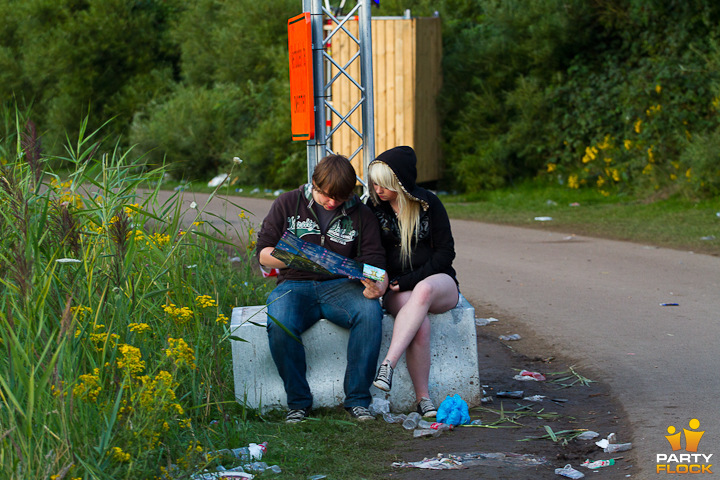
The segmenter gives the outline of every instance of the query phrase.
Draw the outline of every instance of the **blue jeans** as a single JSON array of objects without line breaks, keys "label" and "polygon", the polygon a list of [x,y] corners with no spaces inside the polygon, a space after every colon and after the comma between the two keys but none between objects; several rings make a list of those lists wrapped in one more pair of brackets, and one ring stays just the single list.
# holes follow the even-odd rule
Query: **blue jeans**
[{"label": "blue jeans", "polygon": [[290,409],[312,408],[312,395],[306,377],[306,359],[304,346],[289,335],[273,321],[273,317],[298,338],[320,319],[324,318],[339,326],[350,330],[347,352],[347,365],[344,379],[345,407],[361,406],[368,407],[371,401],[369,389],[374,378],[381,342],[383,313],[378,300],[370,300],[362,295],[364,288],[358,280],[337,279],[320,282],[312,281],[285,281],[276,287],[268,297],[268,316],[267,329],[271,354],[283,381],[287,397],[287,404]]}]

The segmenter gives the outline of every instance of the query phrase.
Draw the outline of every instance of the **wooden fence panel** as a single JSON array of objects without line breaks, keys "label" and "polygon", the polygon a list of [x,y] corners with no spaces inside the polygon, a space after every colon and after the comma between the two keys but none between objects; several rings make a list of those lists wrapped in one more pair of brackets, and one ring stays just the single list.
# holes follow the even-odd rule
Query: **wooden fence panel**
[{"label": "wooden fence panel", "polygon": [[[415,149],[418,156],[418,182],[434,181],[440,179],[440,133],[437,107],[435,103],[441,84],[441,26],[439,18],[415,18],[411,19],[386,17],[372,20],[374,101],[375,111],[375,155],[395,146],[408,144]],[[360,100],[360,92],[349,80],[340,77],[332,87],[332,103],[344,116]],[[361,145],[361,139],[347,127],[343,125],[332,137],[332,150],[338,153],[350,156]],[[358,51],[357,45],[346,34],[342,33],[332,41],[333,58],[343,66]],[[355,59],[350,70],[355,80],[360,80],[359,59]],[[351,123],[361,131],[362,124],[360,109],[352,117]],[[364,177],[360,156],[352,162],[359,176]],[[348,30],[357,36],[357,21],[348,22]],[[333,115],[330,119],[333,126],[337,125],[338,117]],[[337,68],[332,68],[333,75],[337,74]]]}]

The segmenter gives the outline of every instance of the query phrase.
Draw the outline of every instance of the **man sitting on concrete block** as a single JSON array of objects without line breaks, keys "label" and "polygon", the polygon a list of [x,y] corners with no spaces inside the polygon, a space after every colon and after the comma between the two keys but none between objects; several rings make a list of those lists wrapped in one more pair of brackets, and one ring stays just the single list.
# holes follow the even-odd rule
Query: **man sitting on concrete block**
[{"label": "man sitting on concrete block", "polygon": [[331,155],[319,161],[312,175],[312,182],[277,197],[264,221],[256,240],[259,263],[267,268],[279,268],[278,284],[268,297],[268,313],[267,330],[271,354],[284,385],[289,410],[286,417],[288,423],[300,422],[309,414],[314,400],[306,377],[306,359],[301,337],[306,330],[323,318],[350,331],[344,385],[344,406],[351,416],[361,421],[375,419],[368,410],[371,400],[369,389],[374,377],[381,343],[383,313],[378,299],[383,295],[387,287],[387,276],[382,282],[362,281],[336,275],[330,275],[291,268],[271,254],[286,229],[305,241],[317,244],[346,257],[385,269],[385,252],[381,243],[378,221],[367,206],[353,192],[357,175],[348,159],[339,155]]}]

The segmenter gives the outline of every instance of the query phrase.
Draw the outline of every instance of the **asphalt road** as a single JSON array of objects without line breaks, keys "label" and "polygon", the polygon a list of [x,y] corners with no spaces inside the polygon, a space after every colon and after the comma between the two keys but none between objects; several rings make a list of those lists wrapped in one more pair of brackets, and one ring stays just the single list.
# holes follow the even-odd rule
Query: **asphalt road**
[{"label": "asphalt road", "polygon": [[[673,452],[665,438],[671,425],[680,433],[693,418],[700,421],[699,431],[705,431],[697,451],[706,455],[713,454],[712,463],[720,453],[720,350],[717,345],[720,334],[720,258],[687,252],[547,231],[452,220],[457,256],[455,263],[463,294],[476,309],[478,316],[492,316],[521,332],[525,340],[512,345],[518,349],[545,356],[558,355],[570,360],[588,377],[607,383],[624,408],[634,433],[632,440],[641,473],[635,478],[656,478],[656,454],[688,453],[684,450]],[[258,225],[270,207],[270,199],[233,198],[233,202],[247,209]],[[237,208],[216,198],[207,206],[207,210],[238,223]],[[194,200],[202,209],[208,196],[196,194],[183,197],[185,206]],[[660,306],[667,302],[678,306]]]}]

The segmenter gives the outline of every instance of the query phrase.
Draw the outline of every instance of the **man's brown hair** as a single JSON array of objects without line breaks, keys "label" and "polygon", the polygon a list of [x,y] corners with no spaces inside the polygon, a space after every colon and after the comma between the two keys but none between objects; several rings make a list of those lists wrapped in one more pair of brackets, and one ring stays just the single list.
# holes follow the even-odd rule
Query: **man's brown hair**
[{"label": "man's brown hair", "polygon": [[313,184],[321,193],[331,198],[339,201],[348,199],[352,196],[354,188],[356,184],[356,176],[354,168],[348,159],[341,155],[330,155],[323,158],[315,167],[312,177]]}]

